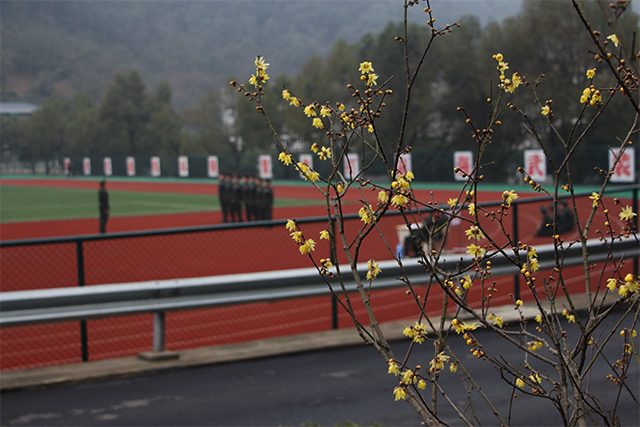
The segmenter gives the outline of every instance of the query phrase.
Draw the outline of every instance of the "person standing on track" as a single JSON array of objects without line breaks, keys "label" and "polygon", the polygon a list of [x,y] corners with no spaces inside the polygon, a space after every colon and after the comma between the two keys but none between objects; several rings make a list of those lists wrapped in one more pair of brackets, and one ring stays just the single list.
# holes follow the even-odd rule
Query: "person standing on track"
[{"label": "person standing on track", "polygon": [[99,227],[100,233],[106,233],[106,226],[109,216],[109,212],[110,208],[109,203],[109,197],[108,193],[106,189],[106,180],[103,179],[100,183],[100,188],[98,193],[99,205],[99,217],[100,215]]},{"label": "person standing on track", "polygon": [[269,179],[265,179],[263,182],[263,209],[262,207],[264,217],[262,218],[265,220],[271,220],[273,216],[273,207],[274,195],[272,187]]},{"label": "person standing on track", "polygon": [[244,184],[244,197],[246,217],[247,222],[256,220],[256,187],[255,178],[253,175],[249,175],[248,180]]},{"label": "person standing on track", "polygon": [[237,175],[234,175],[230,190],[231,218],[232,222],[243,222],[242,217],[242,212],[243,190],[242,186]]},{"label": "person standing on track", "polygon": [[219,187],[218,186],[219,197],[221,208],[223,215],[223,222],[225,223],[229,222],[230,214],[230,194],[231,184],[229,179],[229,175],[225,173],[226,174],[220,174]]}]

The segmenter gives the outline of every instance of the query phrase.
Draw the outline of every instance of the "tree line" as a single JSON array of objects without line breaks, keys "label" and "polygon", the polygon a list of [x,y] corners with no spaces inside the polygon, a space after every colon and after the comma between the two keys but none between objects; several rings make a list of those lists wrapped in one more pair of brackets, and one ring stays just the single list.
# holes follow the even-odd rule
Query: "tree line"
[{"label": "tree line", "polygon": [[[507,73],[528,70],[527,80],[532,82],[540,77],[545,83],[538,89],[542,102],[552,98],[558,127],[565,132],[572,126],[581,109],[580,96],[586,84],[585,71],[593,66],[593,55],[588,53],[590,41],[568,3],[526,0],[521,13],[502,22],[482,26],[477,18],[469,16],[461,19],[459,28],[436,44],[425,59],[424,75],[414,82],[411,103],[414,111],[405,130],[407,144],[417,149],[463,148],[469,131],[459,107],[473,120],[478,121],[487,115],[487,92],[493,88],[497,93],[498,75],[492,55],[500,50],[510,67]],[[26,120],[2,117],[2,151],[25,160],[91,155],[189,155],[268,152],[274,147],[271,132],[253,106],[233,95],[234,87],[210,88],[199,100],[195,107],[178,112],[172,106],[172,90],[166,81],[149,91],[137,70],[115,73],[101,101],[97,103],[88,94],[78,93],[69,101],[52,95]],[[336,42],[328,55],[309,57],[297,74],[274,76],[265,88],[264,102],[275,130],[292,144],[292,150],[308,150],[311,144],[322,142],[325,137],[300,110],[287,108],[281,94],[284,87],[303,101],[341,99],[347,108],[358,108],[346,89],[361,61],[371,61],[385,88],[394,91],[386,100],[385,119],[376,124],[382,141],[396,143],[407,81],[403,80],[404,52],[398,40],[405,37],[403,23],[389,23],[381,33],[364,35],[357,43]],[[629,111],[615,106],[608,109],[607,117],[591,130],[587,145],[615,145],[625,131],[624,127]],[[513,122],[505,124],[494,138],[494,146],[506,149],[525,148],[533,144],[525,129]],[[415,50],[430,36],[430,26],[409,23],[406,35],[410,58],[415,57]],[[637,37],[638,15],[627,11],[619,23],[628,40]],[[603,20],[595,2],[587,2],[584,7],[594,22]],[[410,60],[409,67],[418,65]]]}]

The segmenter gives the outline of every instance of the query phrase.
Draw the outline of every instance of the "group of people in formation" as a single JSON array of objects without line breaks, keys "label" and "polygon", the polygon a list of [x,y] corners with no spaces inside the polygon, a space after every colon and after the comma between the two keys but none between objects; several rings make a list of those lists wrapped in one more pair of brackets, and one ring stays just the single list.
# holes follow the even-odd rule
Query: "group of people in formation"
[{"label": "group of people in formation", "polygon": [[224,174],[220,174],[219,181],[219,197],[223,215],[223,223],[234,222],[253,221],[268,220],[272,219],[273,201],[274,197],[272,188],[269,180],[257,178],[251,175],[244,175],[240,178],[238,175]]}]

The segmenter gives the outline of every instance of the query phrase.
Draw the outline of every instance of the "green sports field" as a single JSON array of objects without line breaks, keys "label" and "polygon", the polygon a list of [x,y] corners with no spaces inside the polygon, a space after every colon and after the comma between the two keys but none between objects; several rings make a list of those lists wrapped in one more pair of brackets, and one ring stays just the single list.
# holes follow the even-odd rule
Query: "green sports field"
[{"label": "green sports field", "polygon": [[[96,190],[20,186],[0,185],[0,223],[68,219],[95,218],[98,213],[98,199]],[[217,196],[206,195],[170,193],[118,191],[109,191],[111,210],[111,216],[120,216],[170,214],[219,210],[220,206]],[[275,206],[296,206],[316,204],[313,200],[275,199]]]}]

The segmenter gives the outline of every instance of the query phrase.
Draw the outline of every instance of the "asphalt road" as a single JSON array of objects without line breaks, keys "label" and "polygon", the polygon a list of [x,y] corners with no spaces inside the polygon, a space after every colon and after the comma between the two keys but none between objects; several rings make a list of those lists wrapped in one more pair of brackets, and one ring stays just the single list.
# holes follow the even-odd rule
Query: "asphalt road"
[{"label": "asphalt road", "polygon": [[[405,426],[420,426],[420,420],[406,402],[393,400],[392,390],[397,384],[395,377],[386,373],[387,367],[381,357],[371,348],[359,346],[346,348],[164,372],[156,374],[65,386],[7,392],[1,394],[1,425],[7,426],[298,426],[307,423],[328,426],[350,422],[362,425]],[[499,411],[507,417],[512,389],[504,384],[490,364],[474,358],[461,338],[452,340],[456,343],[454,350],[468,362],[474,375],[483,386],[483,390],[495,403]],[[512,400],[510,424],[522,426],[553,426],[562,424],[557,412],[548,401],[518,393],[518,397]],[[618,390],[605,378],[610,372],[603,362],[598,365],[590,380],[590,387],[603,398],[603,403],[612,409]],[[622,426],[640,426],[639,406],[624,392],[618,405]],[[507,358],[518,357],[518,352],[505,344],[496,342],[491,334],[478,330],[476,336],[489,352],[493,350]],[[484,406],[476,393],[471,391],[475,414],[483,425],[499,425],[498,420]],[[426,367],[433,356],[433,347],[425,342],[412,356],[412,360]],[[449,395],[455,402],[464,403],[466,393],[458,381],[444,382]],[[637,362],[632,364],[628,383],[637,398],[640,394],[640,376]],[[461,421],[440,399],[442,419],[451,425],[462,425]],[[399,358],[407,346],[408,342],[396,342],[391,345]],[[613,338],[612,347],[621,349],[622,339],[617,335]],[[612,363],[620,356],[614,351],[609,356]],[[442,372],[444,379],[457,374]]]}]

